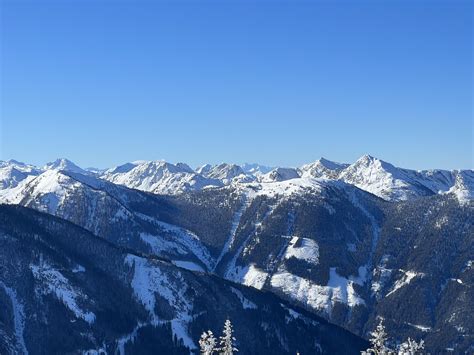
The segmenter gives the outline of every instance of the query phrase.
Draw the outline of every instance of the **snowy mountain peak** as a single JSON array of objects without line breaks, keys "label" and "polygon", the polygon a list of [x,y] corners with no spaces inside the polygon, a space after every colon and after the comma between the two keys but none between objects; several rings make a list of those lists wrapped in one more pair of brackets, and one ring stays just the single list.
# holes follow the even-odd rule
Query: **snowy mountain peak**
[{"label": "snowy mountain peak", "polygon": [[323,157],[321,157],[317,162],[328,169],[333,170],[340,170],[348,166],[349,164],[340,163],[329,160]]},{"label": "snowy mountain peak", "polygon": [[199,174],[205,175],[211,170],[213,166],[210,164],[204,164],[196,169],[196,172]]},{"label": "snowy mountain peak", "polygon": [[5,189],[13,188],[17,186],[20,182],[24,180],[30,176],[35,176],[39,174],[41,170],[31,165],[29,165],[12,159],[7,161],[0,161],[0,190]]},{"label": "snowy mountain peak", "polygon": [[210,178],[222,180],[226,183],[230,183],[233,179],[241,175],[245,175],[245,173],[241,167],[235,164],[221,163],[210,168],[206,173],[202,173],[205,177]]},{"label": "snowy mountain peak", "polygon": [[268,173],[262,176],[261,175],[260,181],[263,182],[279,182],[297,178],[301,177],[300,176],[300,175],[297,170],[298,169],[290,168],[283,168],[279,167],[274,169]]},{"label": "snowy mountain peak", "polygon": [[128,172],[137,166],[139,164],[130,163],[126,163],[121,165],[120,165],[109,169],[104,172],[105,175],[110,174],[124,173]]},{"label": "snowy mountain peak", "polygon": [[321,178],[332,179],[336,179],[341,171],[349,165],[335,162],[324,158],[320,158],[320,159],[312,163],[304,165],[300,168],[301,173],[303,177]]},{"label": "snowy mountain peak", "polygon": [[241,166],[245,173],[253,175],[257,177],[259,176],[267,173],[274,169],[276,167],[271,167],[262,165],[255,163],[245,163]]},{"label": "snowy mountain peak", "polygon": [[222,186],[221,182],[217,180],[208,178],[194,172],[188,165],[181,163],[175,165],[164,161],[147,161],[132,167],[129,165],[125,165],[121,168],[106,172],[101,178],[117,184],[123,185],[128,187],[150,192],[166,194],[174,194],[186,191],[202,189],[207,186]]},{"label": "snowy mountain peak", "polygon": [[180,162],[175,165],[180,169],[189,173],[194,173],[193,169],[188,165],[185,163]]},{"label": "snowy mountain peak", "polygon": [[47,164],[43,167],[43,170],[61,170],[74,172],[83,174],[87,174],[87,171],[79,167],[71,161],[65,158],[59,158],[52,162],[51,162]]}]

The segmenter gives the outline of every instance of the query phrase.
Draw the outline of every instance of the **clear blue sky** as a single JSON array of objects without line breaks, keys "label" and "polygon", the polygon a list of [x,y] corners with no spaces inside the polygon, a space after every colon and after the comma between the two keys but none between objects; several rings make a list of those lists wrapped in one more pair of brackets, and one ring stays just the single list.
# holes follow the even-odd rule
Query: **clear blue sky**
[{"label": "clear blue sky", "polygon": [[350,162],[367,153],[408,168],[473,168],[473,7],[471,1],[211,1],[43,1],[1,0],[1,159],[14,158],[39,165],[64,155],[82,166],[104,167],[137,159],[163,159],[173,162],[184,161],[192,165],[208,162],[258,162],[271,165],[296,166],[323,156],[333,160]]}]

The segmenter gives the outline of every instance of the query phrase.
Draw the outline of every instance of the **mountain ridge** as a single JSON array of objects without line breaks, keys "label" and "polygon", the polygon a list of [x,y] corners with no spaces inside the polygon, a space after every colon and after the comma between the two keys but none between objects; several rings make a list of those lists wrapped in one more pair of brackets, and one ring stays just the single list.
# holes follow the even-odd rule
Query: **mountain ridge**
[{"label": "mountain ridge", "polygon": [[474,194],[474,183],[473,170],[414,170],[399,168],[387,162],[369,155],[364,155],[352,164],[334,162],[324,158],[297,168],[287,168],[281,167],[271,168],[255,164],[240,165],[224,163],[215,165],[207,164],[194,170],[184,163],[171,164],[165,161],[133,161],[113,168],[100,170],[84,170],[65,158],[59,159],[40,168],[14,161],[0,162],[0,189],[12,189],[30,176],[35,176],[47,170],[62,170],[95,176],[114,183],[152,193],[172,195],[190,191],[211,188],[218,188],[234,184],[248,184],[256,181],[269,183],[277,181],[283,181],[303,177],[344,181],[389,201],[399,201],[439,194],[453,193],[462,200],[471,199]]}]

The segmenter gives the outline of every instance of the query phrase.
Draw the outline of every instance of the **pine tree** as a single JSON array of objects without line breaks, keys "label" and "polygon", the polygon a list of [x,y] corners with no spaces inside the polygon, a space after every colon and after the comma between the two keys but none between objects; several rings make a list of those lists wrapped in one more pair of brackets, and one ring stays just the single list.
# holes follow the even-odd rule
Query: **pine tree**
[{"label": "pine tree", "polygon": [[201,354],[206,355],[211,355],[215,352],[216,340],[216,339],[213,334],[210,330],[208,332],[204,332],[201,336],[199,342]]},{"label": "pine tree", "polygon": [[236,339],[233,336],[233,330],[231,322],[228,318],[224,325],[223,334],[220,338],[220,343],[219,354],[224,355],[232,355],[234,351],[236,352],[239,350],[233,346]]},{"label": "pine tree", "polygon": [[424,348],[424,341],[422,340],[419,342],[415,342],[417,341],[410,339],[412,338],[408,338],[408,340],[399,345],[398,351],[398,355],[411,355],[420,354]]},{"label": "pine tree", "polygon": [[371,336],[370,342],[373,346],[364,351],[362,351],[362,355],[367,355],[371,354],[380,355],[385,355],[390,354],[390,349],[386,347],[387,338],[387,334],[383,325],[383,321],[381,319],[375,331],[371,332]]}]

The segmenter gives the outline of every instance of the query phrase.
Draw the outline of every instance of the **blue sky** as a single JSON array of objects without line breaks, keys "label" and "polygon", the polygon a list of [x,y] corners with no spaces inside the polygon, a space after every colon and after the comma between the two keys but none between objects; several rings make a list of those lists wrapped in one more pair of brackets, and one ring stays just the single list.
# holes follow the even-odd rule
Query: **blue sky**
[{"label": "blue sky", "polygon": [[39,164],[65,156],[82,166],[104,167],[139,159],[163,159],[173,162],[184,161],[192,165],[208,162],[258,162],[270,165],[296,166],[322,157],[351,163],[365,152],[406,168],[473,168],[473,63],[472,4],[468,1],[180,1],[5,1],[1,3],[1,159],[16,159]]}]

